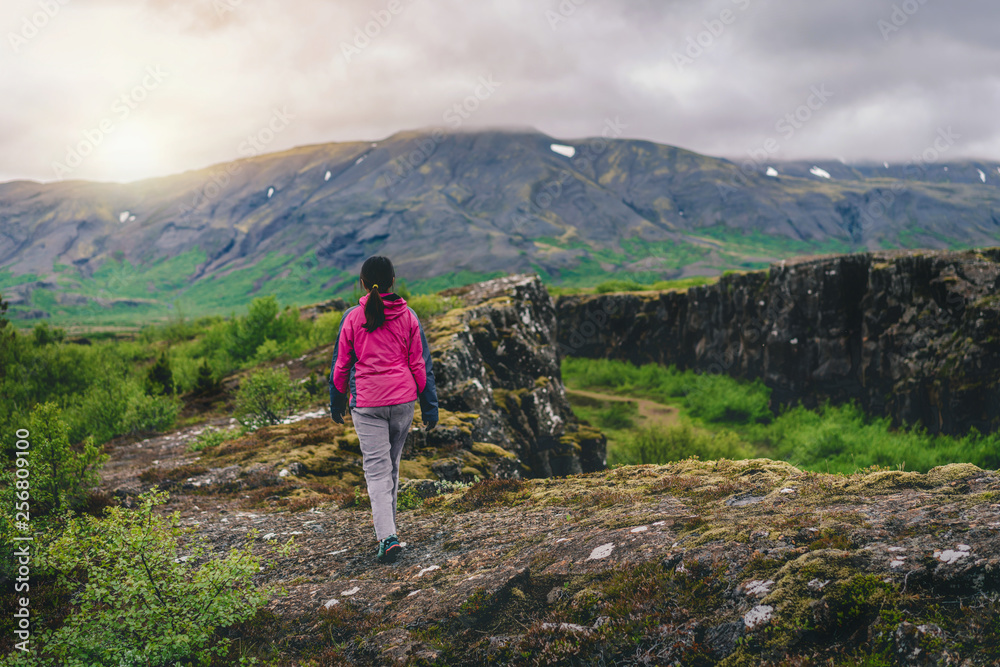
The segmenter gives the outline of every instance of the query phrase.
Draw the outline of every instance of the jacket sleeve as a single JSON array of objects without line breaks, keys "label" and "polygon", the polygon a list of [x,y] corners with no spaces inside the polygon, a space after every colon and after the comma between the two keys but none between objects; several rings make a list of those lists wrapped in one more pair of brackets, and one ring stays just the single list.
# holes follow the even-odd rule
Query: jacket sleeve
[{"label": "jacket sleeve", "polygon": [[347,316],[347,310],[342,319],[333,351],[330,374],[328,380],[330,399],[331,416],[335,414],[342,414],[346,409],[349,398],[350,384],[350,374],[352,374],[356,358],[353,347],[353,340],[350,339],[349,328],[345,327]]},{"label": "jacket sleeve", "polygon": [[409,336],[409,347],[407,354],[409,369],[417,387],[418,395],[424,391],[426,387],[426,363],[424,355],[424,349],[421,326],[418,318],[412,310],[410,310],[411,318]]},{"label": "jacket sleeve", "polygon": [[418,393],[423,422],[437,422],[439,417],[439,409],[432,363],[431,352],[422,326],[418,319],[419,336],[425,370],[426,381],[424,389]]}]

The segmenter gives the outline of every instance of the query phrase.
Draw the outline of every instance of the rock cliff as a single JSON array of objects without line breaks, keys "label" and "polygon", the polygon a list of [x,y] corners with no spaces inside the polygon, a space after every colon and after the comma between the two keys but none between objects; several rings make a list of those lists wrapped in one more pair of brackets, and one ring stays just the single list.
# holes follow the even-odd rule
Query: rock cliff
[{"label": "rock cliff", "polygon": [[810,407],[827,398],[837,403],[855,398],[869,413],[890,416],[896,424],[923,424],[931,432],[961,434],[974,427],[984,432],[1000,429],[1000,247],[967,252],[895,251],[816,257],[773,263],[767,271],[725,275],[717,284],[682,291],[572,296],[557,299],[558,338],[561,355],[620,359],[638,363],[654,362],[748,379],[761,378],[772,390],[773,407],[798,401]]},{"label": "rock cliff", "polygon": [[448,291],[443,294],[461,299],[464,305],[430,321],[427,328],[441,408],[471,418],[454,433],[446,428],[425,433],[426,443],[437,444],[442,437],[456,439],[469,449],[477,441],[487,442],[514,452],[527,468],[523,472],[531,476],[566,475],[603,469],[606,459],[606,440],[601,433],[577,423],[565,395],[556,350],[556,321],[553,301],[537,276],[518,275]]}]

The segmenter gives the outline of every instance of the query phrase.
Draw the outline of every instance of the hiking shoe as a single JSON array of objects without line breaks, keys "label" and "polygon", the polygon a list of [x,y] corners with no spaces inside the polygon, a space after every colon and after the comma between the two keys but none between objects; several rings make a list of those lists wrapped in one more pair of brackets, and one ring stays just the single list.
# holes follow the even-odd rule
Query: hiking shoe
[{"label": "hiking shoe", "polygon": [[377,560],[381,563],[389,563],[394,562],[402,552],[404,548],[400,545],[396,535],[392,535],[380,541],[377,553]]}]

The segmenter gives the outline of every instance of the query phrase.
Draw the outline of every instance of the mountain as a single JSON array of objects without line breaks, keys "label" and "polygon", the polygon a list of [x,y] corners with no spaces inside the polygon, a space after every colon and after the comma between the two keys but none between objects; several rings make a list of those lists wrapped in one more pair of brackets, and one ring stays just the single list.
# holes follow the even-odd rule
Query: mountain
[{"label": "mountain", "polygon": [[1000,243],[1000,164],[980,162],[914,165],[848,165],[837,162],[736,163],[646,141],[595,138],[563,142],[534,131],[435,132],[401,132],[383,141],[312,145],[171,176],[124,184],[67,181],[44,184],[22,181],[0,184],[0,286],[15,315],[81,321],[162,317],[174,300],[191,312],[222,312],[262,294],[275,294],[284,302],[308,302],[350,292],[362,259],[374,253],[390,255],[411,288],[436,290],[510,272],[535,271],[555,283],[591,285],[615,273],[642,279],[716,275],[726,269],[762,268],[775,259],[804,254],[915,247],[959,249]]}]

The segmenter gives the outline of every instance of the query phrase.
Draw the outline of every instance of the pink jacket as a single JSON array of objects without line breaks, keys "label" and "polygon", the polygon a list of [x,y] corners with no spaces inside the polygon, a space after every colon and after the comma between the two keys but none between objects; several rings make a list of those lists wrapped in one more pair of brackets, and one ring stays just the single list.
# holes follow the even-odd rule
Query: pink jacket
[{"label": "pink jacket", "polygon": [[361,407],[376,407],[402,404],[415,401],[425,388],[427,380],[419,320],[402,298],[385,301],[385,323],[370,334],[364,327],[366,320],[364,309],[368,299],[367,294],[358,301],[360,305],[347,311],[341,324],[332,378],[336,390],[346,395],[350,389],[350,369],[355,367],[356,406]]}]

